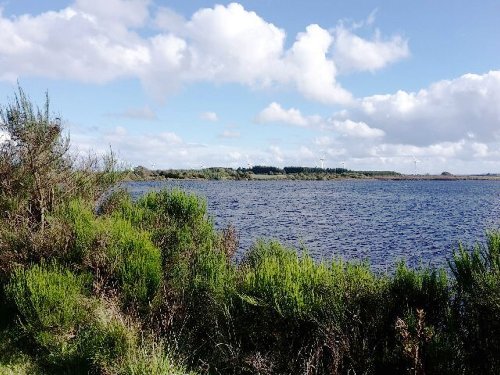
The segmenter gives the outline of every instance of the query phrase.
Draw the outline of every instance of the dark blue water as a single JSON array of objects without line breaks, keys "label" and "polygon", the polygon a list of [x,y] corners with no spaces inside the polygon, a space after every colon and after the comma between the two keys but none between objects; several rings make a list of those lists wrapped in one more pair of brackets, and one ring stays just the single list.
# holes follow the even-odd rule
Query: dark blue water
[{"label": "dark blue water", "polygon": [[459,242],[469,244],[485,240],[485,230],[500,227],[500,181],[389,181],[364,180],[360,181],[189,181],[133,182],[126,185],[133,196],[137,197],[153,189],[177,187],[206,197],[210,214],[219,229],[233,223],[240,235],[240,256],[259,238],[274,238],[297,248],[305,247],[317,259],[339,256],[345,259],[368,260],[375,269],[391,269],[398,260],[405,260],[412,266],[425,265],[444,266]]}]

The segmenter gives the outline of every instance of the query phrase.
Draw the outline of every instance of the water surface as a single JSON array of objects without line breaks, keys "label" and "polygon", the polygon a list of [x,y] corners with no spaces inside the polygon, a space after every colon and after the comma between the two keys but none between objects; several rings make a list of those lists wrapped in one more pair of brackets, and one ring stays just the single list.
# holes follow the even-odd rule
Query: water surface
[{"label": "water surface", "polygon": [[484,240],[485,230],[500,227],[500,181],[388,181],[366,180],[327,181],[182,181],[136,182],[127,183],[126,187],[135,198],[149,191],[175,187],[199,194],[207,199],[209,212],[219,229],[233,223],[240,235],[240,257],[257,238],[274,238],[297,248],[304,246],[317,259],[340,256],[346,259],[367,260],[377,269],[390,269],[399,260],[404,259],[414,266],[421,264],[437,266],[444,265],[459,241],[468,244]]}]

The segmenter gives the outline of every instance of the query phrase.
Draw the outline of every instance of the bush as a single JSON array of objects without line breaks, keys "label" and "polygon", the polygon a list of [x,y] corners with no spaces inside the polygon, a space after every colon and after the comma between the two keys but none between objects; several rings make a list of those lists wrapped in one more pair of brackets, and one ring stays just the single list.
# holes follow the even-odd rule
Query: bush
[{"label": "bush", "polygon": [[78,329],[79,325],[87,319],[89,312],[84,295],[87,278],[81,276],[77,276],[71,272],[55,264],[45,265],[35,265],[28,269],[19,269],[14,272],[12,279],[6,287],[7,294],[15,305],[20,316],[23,329],[34,341],[36,345],[46,351],[48,361],[57,364],[64,363],[72,360],[76,353],[73,339]]},{"label": "bush", "polygon": [[151,242],[149,234],[134,227],[131,222],[118,217],[108,216],[96,217],[88,204],[81,200],[76,200],[70,202],[63,214],[74,233],[74,253],[72,261],[85,265],[99,277],[103,287],[113,287],[113,283],[117,282],[123,293],[123,300],[125,304],[136,304],[145,308],[154,297],[162,280],[162,267],[161,254],[158,248]]},{"label": "bush", "polygon": [[486,245],[476,245],[471,251],[461,245],[449,266],[455,278],[456,295],[455,300],[455,329],[453,333],[457,334],[458,340],[457,350],[462,357],[462,364],[468,371],[476,373],[493,374],[500,372],[500,319],[497,319],[500,315],[500,232],[489,232]]}]

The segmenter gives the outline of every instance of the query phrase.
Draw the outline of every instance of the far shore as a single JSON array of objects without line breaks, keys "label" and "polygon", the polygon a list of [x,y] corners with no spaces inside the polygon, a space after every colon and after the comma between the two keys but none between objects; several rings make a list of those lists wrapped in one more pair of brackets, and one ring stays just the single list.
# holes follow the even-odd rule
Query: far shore
[{"label": "far shore", "polygon": [[380,181],[462,181],[466,180],[473,181],[500,181],[500,175],[406,175],[395,175],[369,176],[353,174],[341,175],[313,175],[309,176],[287,175],[283,175],[251,174],[239,177],[229,176],[192,176],[166,177],[152,173],[146,176],[137,175],[131,172],[125,181],[180,181],[184,180],[191,181],[347,181],[359,180]]}]

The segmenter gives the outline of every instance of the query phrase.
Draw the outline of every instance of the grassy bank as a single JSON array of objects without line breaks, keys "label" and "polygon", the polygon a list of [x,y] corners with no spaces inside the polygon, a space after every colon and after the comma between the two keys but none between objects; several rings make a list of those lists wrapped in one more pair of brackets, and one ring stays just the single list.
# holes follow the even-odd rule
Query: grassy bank
[{"label": "grassy bank", "polygon": [[47,108],[37,112],[21,90],[14,102],[1,110],[1,126],[12,140],[0,146],[0,374],[181,374],[189,373],[232,374],[492,374],[500,373],[500,232],[489,233],[487,242],[472,249],[457,248],[448,270],[410,269],[401,263],[393,274],[377,274],[368,265],[336,259],[318,262],[276,242],[258,241],[239,264],[233,259],[239,240],[233,227],[218,232],[207,213],[205,200],[178,190],[152,192],[135,202],[124,192],[113,193],[97,211],[95,204],[101,192],[121,177],[108,158],[92,161],[90,169],[70,155],[59,125],[53,121]]}]

